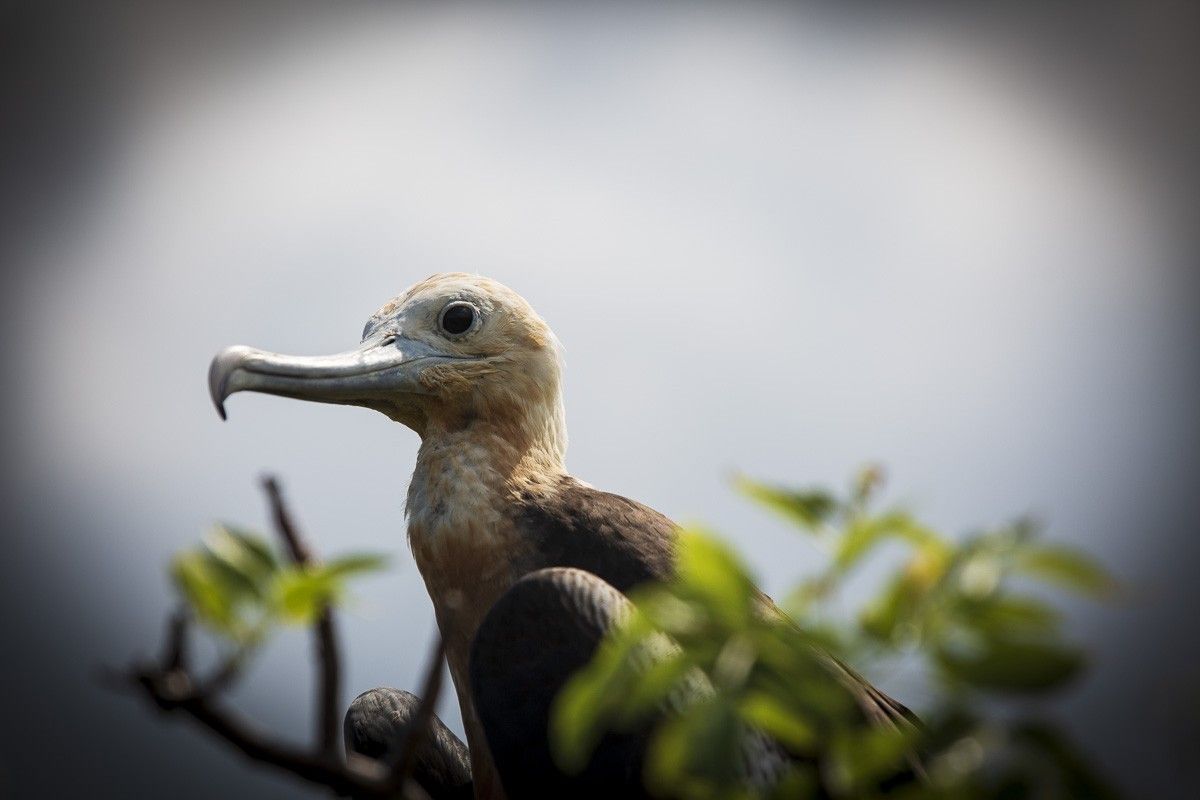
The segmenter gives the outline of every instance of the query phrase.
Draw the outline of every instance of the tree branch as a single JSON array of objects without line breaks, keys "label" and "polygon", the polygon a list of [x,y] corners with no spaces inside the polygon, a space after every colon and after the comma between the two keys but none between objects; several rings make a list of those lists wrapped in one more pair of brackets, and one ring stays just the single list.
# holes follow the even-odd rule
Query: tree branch
[{"label": "tree branch", "polygon": [[390,779],[393,786],[402,787],[408,783],[418,756],[431,732],[433,715],[442,688],[445,648],[444,641],[439,635],[437,644],[429,660],[419,696],[419,702],[402,749],[394,762]]},{"label": "tree branch", "polygon": [[[313,626],[319,673],[317,746],[311,750],[276,740],[259,731],[219,702],[219,695],[239,677],[245,654],[241,650],[222,662],[206,680],[195,677],[189,664],[188,636],[193,617],[185,606],[178,609],[168,619],[167,634],[159,659],[115,675],[101,674],[104,682],[139,688],[164,713],[181,712],[190,716],[252,760],[271,765],[336,792],[365,800],[429,800],[427,793],[410,777],[417,757],[430,733],[433,711],[441,689],[444,646],[438,639],[424,679],[422,697],[408,739],[396,760],[391,765],[358,755],[342,760],[338,744],[340,724],[339,708],[340,656],[332,610],[328,605]],[[300,566],[317,564],[315,555],[298,531],[283,500],[278,481],[269,475],[263,482],[277,531],[292,561]]]},{"label": "tree branch", "polygon": [[[329,756],[338,753],[340,709],[340,659],[336,629],[331,608],[326,606],[317,621],[314,631],[314,640],[319,667],[317,737],[321,751]],[[293,561],[300,566],[315,564],[316,559],[310,547],[300,534],[284,501],[278,480],[269,474],[262,481],[272,513],[276,529]]]},{"label": "tree branch", "polygon": [[141,686],[163,712],[181,711],[188,714],[253,760],[281,768],[305,779],[327,786],[339,794],[360,797],[394,797],[392,784],[381,771],[372,770],[369,763],[344,764],[322,753],[311,753],[270,739],[249,727],[244,720],[218,705],[212,695],[193,691],[187,675],[181,672],[165,673],[153,667],[136,672],[132,677],[133,682]]},{"label": "tree branch", "polygon": [[168,625],[168,633],[161,660],[165,670],[170,671],[176,671],[180,669],[187,659],[186,643],[186,634],[190,616],[185,606],[180,606],[171,616]]},{"label": "tree branch", "polygon": [[262,485],[267,495],[276,529],[282,539],[289,554],[294,562],[301,565],[313,563],[315,559],[309,547],[300,534],[282,497],[282,491],[276,476],[267,475],[262,478]]}]

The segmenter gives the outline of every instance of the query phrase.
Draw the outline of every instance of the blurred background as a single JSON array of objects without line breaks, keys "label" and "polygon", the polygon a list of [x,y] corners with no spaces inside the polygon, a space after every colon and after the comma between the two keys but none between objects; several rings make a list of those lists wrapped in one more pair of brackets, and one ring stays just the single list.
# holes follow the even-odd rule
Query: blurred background
[{"label": "blurred background", "polygon": [[[1053,710],[1130,796],[1185,797],[1200,778],[1198,537],[1197,282],[1198,9],[1189,3],[943,5],[924,3],[498,5],[290,2],[4,2],[0,16],[0,330],[3,350],[4,554],[0,561],[0,796],[297,797],[310,789],[246,763],[191,724],[99,687],[96,671],[156,649],[171,596],[164,565],[216,519],[266,528],[258,475],[277,471],[304,527],[323,552],[387,551],[394,568],[361,584],[353,613],[343,618],[348,698],[377,684],[415,688],[435,624],[405,541],[402,508],[417,437],[373,412],[239,394],[222,425],[205,394],[207,361],[228,343],[305,354],[346,350],[382,302],[434,271],[463,270],[491,275],[526,295],[564,342],[571,469],[585,480],[719,530],[740,547],[772,593],[821,563],[822,554],[730,491],[732,472],[795,484],[842,482],[866,460],[887,465],[890,495],[957,532],[1031,512],[1048,523],[1051,537],[1086,547],[1129,583],[1123,603],[1072,608],[1072,629],[1095,653],[1095,671]],[[236,697],[257,723],[300,739],[310,730],[310,647],[301,633],[274,641]],[[921,683],[901,674],[871,676],[919,711]],[[440,713],[461,733],[453,700]]]}]

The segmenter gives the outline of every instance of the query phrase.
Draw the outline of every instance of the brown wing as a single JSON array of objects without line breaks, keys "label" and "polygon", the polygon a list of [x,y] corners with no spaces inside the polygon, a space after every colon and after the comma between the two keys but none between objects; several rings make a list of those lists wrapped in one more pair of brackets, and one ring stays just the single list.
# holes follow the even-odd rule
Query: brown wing
[{"label": "brown wing", "polygon": [[551,567],[571,567],[591,572],[623,593],[640,583],[668,579],[672,571],[676,525],[661,513],[621,496],[598,490],[570,478],[564,478],[553,491],[525,494],[514,506],[514,522],[523,539],[533,545],[524,573]]},{"label": "brown wing", "polygon": [[[646,506],[618,495],[600,491],[570,478],[564,478],[554,491],[523,496],[516,507],[516,524],[523,537],[533,544],[531,562],[525,566],[523,573],[550,567],[573,567],[591,572],[623,593],[642,582],[668,579],[672,573],[677,525],[664,515]],[[856,700],[864,715],[873,722],[909,730],[920,725],[919,720],[913,712],[875,687],[847,665],[827,653],[819,652],[819,656]],[[761,596],[765,607],[783,615],[766,595]],[[920,772],[920,766],[913,760],[914,771]]]}]

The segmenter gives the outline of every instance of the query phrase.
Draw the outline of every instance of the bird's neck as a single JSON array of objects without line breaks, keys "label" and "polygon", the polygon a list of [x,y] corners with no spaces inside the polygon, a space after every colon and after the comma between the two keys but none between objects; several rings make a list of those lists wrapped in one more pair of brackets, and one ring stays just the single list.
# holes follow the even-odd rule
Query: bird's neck
[{"label": "bird's neck", "polygon": [[556,402],[552,408],[538,409],[535,404],[521,410],[521,416],[479,417],[464,421],[431,419],[424,430],[407,501],[410,543],[414,547],[452,539],[459,543],[485,544],[499,534],[497,528],[511,499],[523,492],[554,484],[565,475],[565,435],[561,412]]}]

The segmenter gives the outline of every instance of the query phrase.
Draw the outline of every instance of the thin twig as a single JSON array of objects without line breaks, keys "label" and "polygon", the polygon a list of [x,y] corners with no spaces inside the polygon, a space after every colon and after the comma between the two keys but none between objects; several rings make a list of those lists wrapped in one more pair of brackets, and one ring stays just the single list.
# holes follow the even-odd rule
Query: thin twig
[{"label": "thin twig", "polygon": [[399,787],[406,785],[415,765],[417,758],[430,735],[435,708],[441,691],[445,650],[444,642],[439,635],[434,650],[429,659],[422,685],[418,706],[410,724],[403,748],[396,758],[392,769],[391,780],[392,785]]},{"label": "thin twig", "polygon": [[180,669],[187,659],[187,643],[186,634],[191,619],[185,607],[181,606],[171,615],[168,624],[168,633],[161,661],[165,670],[172,671]]},{"label": "thin twig", "polygon": [[[314,629],[314,639],[319,667],[317,737],[321,752],[332,756],[338,752],[340,709],[340,657],[336,629],[331,608],[327,605],[321,612]],[[300,534],[284,501],[278,480],[269,474],[262,481],[274,519],[276,528],[294,562],[301,566],[316,564],[316,559],[311,549]]]},{"label": "thin twig", "polygon": [[320,719],[319,723],[321,750],[327,754],[336,754],[338,750],[340,719],[339,707],[340,662],[336,630],[331,609],[326,607],[317,621],[315,639],[320,665]]},{"label": "thin twig", "polygon": [[208,678],[201,682],[199,691],[210,696],[218,694],[228,688],[239,678],[247,656],[244,651],[239,650],[224,660]]},{"label": "thin twig", "polygon": [[319,753],[310,753],[268,738],[250,728],[245,721],[226,709],[219,707],[210,695],[191,691],[185,680],[173,680],[154,668],[131,675],[134,682],[141,686],[162,711],[184,711],[253,760],[279,767],[308,780],[327,786],[340,794],[351,794],[365,796],[387,796],[390,787],[381,774],[373,774],[368,765],[356,762],[353,766]]},{"label": "thin twig", "polygon": [[283,540],[290,556],[294,562],[300,565],[310,564],[315,560],[310,549],[300,534],[283,499],[280,484],[273,475],[267,475],[262,478],[262,485],[267,495],[277,531]]}]

